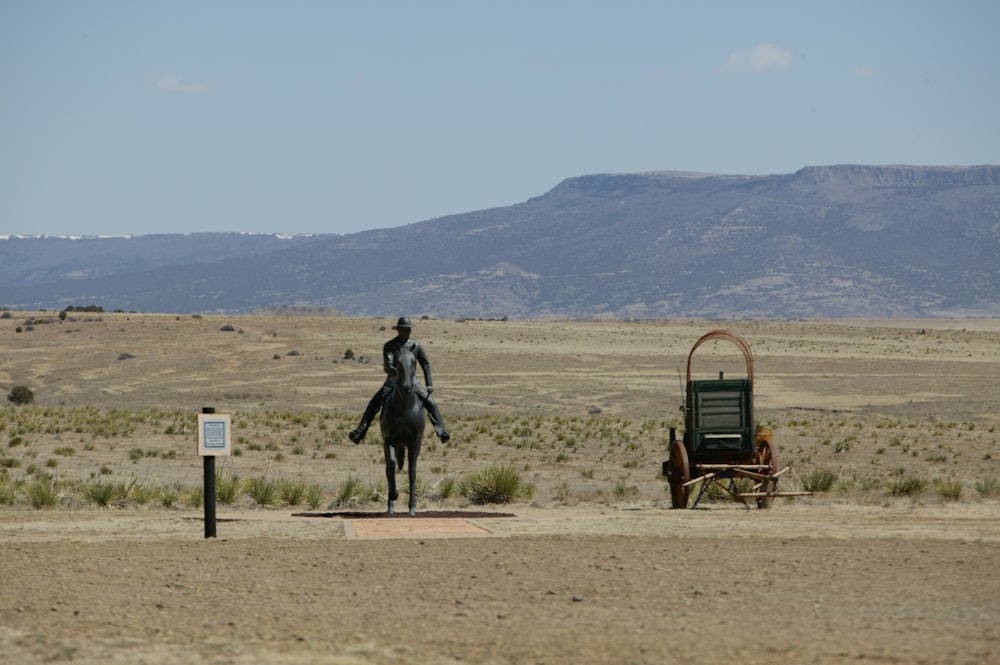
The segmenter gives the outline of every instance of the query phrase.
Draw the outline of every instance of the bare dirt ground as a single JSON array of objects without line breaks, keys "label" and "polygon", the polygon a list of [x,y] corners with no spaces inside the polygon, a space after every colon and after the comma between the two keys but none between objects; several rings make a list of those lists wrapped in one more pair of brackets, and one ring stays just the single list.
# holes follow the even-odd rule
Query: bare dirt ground
[{"label": "bare dirt ground", "polygon": [[[423,496],[418,511],[466,511],[467,517],[368,518],[294,517],[329,510],[290,506],[264,510],[244,505],[220,507],[217,539],[206,539],[199,509],[147,505],[107,510],[73,502],[38,511],[21,501],[0,509],[0,652],[5,663],[489,663],[693,663],[725,658],[745,663],[994,663],[1000,656],[1000,502],[976,494],[972,486],[996,476],[1000,321],[750,322],[728,325],[747,338],[756,355],[758,417],[774,427],[778,453],[800,476],[812,467],[836,470],[849,489],[777,503],[769,511],[747,510],[733,503],[706,503],[691,511],[671,510],[657,471],[680,398],[677,374],[693,341],[715,325],[704,322],[641,323],[418,321],[415,332],[431,353],[441,405],[454,426],[455,443],[428,445],[421,462],[431,481],[499,459],[517,465],[537,488],[532,501],[492,508]],[[325,483],[328,500],[347,474],[368,475],[379,457],[377,443],[346,445],[343,437],[379,381],[378,364],[342,358],[346,349],[375,358],[390,321],[310,317],[189,317],[108,314],[14,332],[21,319],[0,322],[0,386],[30,384],[37,394],[37,418],[66,423],[91,408],[124,410],[141,424],[119,434],[34,426],[11,406],[0,412],[5,478],[16,484],[47,470],[58,480],[84,482],[109,467],[116,478],[131,472],[149,485],[183,479],[196,486],[200,468],[190,434],[143,410],[197,410],[206,404],[239,415],[246,453],[224,463],[232,472],[283,474]],[[946,502],[929,491],[913,498],[888,495],[883,482],[902,473],[963,483],[964,499]],[[300,430],[275,432],[255,415],[276,411],[315,414]],[[724,349],[706,369],[731,371]],[[133,448],[158,451],[131,459],[124,453]],[[382,510],[371,503],[351,510]]]},{"label": "bare dirt ground", "polygon": [[725,658],[747,663],[992,663],[1000,656],[1000,534],[995,507],[864,507],[796,502],[761,512],[723,506],[686,511],[638,508],[544,510],[516,505],[513,518],[356,520],[289,517],[287,513],[221,515],[218,540],[203,539],[198,515],[90,512],[5,515],[0,523],[0,569],[3,579],[0,640],[5,662],[168,663],[693,663]]}]

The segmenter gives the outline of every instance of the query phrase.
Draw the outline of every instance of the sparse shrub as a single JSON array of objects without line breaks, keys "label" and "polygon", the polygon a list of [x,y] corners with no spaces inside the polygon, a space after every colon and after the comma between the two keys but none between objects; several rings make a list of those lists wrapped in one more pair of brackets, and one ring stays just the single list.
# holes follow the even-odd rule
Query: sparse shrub
[{"label": "sparse shrub", "polygon": [[346,360],[350,360],[354,359],[355,355],[354,351],[352,349],[348,348],[344,353],[343,359]]},{"label": "sparse shrub", "polygon": [[307,489],[306,498],[306,502],[310,509],[315,510],[321,506],[323,501],[323,492],[322,487],[316,484],[311,484]]},{"label": "sparse shrub", "polygon": [[612,496],[617,499],[625,499],[639,496],[640,492],[637,486],[627,484],[624,480],[619,480],[613,487],[611,491]]},{"label": "sparse shrub", "polygon": [[356,504],[363,491],[363,486],[361,480],[352,474],[349,474],[348,477],[340,487],[337,492],[335,503],[337,507],[347,506]]},{"label": "sparse shrub", "polygon": [[120,361],[131,359],[134,359],[136,356],[130,353],[126,352],[121,352],[123,353],[120,353],[117,359]]},{"label": "sparse shrub", "polygon": [[19,385],[13,387],[13,388],[7,397],[8,400],[17,405],[24,405],[32,403],[35,398],[34,392],[28,387],[23,385]]},{"label": "sparse shrub", "polygon": [[927,481],[915,476],[909,476],[902,473],[897,473],[895,477],[889,482],[889,491],[892,496],[906,496],[911,497],[918,496],[926,492],[928,485]]},{"label": "sparse shrub", "polygon": [[156,491],[141,484],[136,484],[132,492],[131,498],[137,505],[144,506],[154,499],[156,495]]},{"label": "sparse shrub", "polygon": [[975,483],[975,488],[979,495],[984,498],[1000,498],[1000,480],[995,476],[990,476],[985,478],[979,479]]},{"label": "sparse shrub", "polygon": [[835,453],[840,453],[850,451],[853,443],[857,439],[853,435],[848,437],[844,441],[838,442],[835,446]]},{"label": "sparse shrub", "polygon": [[46,478],[39,478],[26,486],[26,494],[32,506],[37,509],[50,508],[54,506],[58,502],[59,494],[53,480]]},{"label": "sparse shrub", "polygon": [[303,480],[288,480],[282,479],[279,483],[279,494],[282,501],[288,505],[293,506],[299,506],[303,501],[306,494],[306,486]]},{"label": "sparse shrub", "polygon": [[185,498],[186,505],[191,508],[198,508],[202,506],[204,501],[204,490],[202,486],[198,486],[190,489]]},{"label": "sparse shrub", "polygon": [[123,483],[117,482],[97,482],[86,486],[83,490],[83,498],[88,502],[103,508],[114,506],[121,506],[125,503],[129,490]]},{"label": "sparse shrub", "polygon": [[360,497],[362,501],[369,502],[375,502],[384,500],[387,497],[386,482],[384,478],[379,478],[376,482],[363,488]]},{"label": "sparse shrub", "polygon": [[15,487],[12,481],[11,481],[6,478],[0,478],[0,505],[11,505],[14,503],[16,496]]},{"label": "sparse shrub", "polygon": [[836,485],[838,478],[836,473],[827,469],[814,469],[800,480],[804,491],[817,492],[829,492]]},{"label": "sparse shrub", "polygon": [[964,488],[961,482],[953,478],[946,479],[935,479],[933,482],[934,489],[937,495],[944,500],[959,501],[962,497],[964,493]]},{"label": "sparse shrub", "polygon": [[248,480],[245,487],[245,493],[260,506],[267,507],[277,506],[281,501],[281,495],[277,484],[263,477]]},{"label": "sparse shrub", "polygon": [[441,500],[446,500],[452,496],[456,488],[456,479],[452,476],[447,476],[449,477],[442,478],[438,485],[438,495]]},{"label": "sparse shrub", "polygon": [[220,327],[220,331],[225,332],[235,332],[236,328],[231,324],[226,324]]},{"label": "sparse shrub", "polygon": [[178,488],[174,486],[161,488],[159,492],[159,499],[161,504],[166,508],[171,508],[177,501],[179,497],[179,492]]},{"label": "sparse shrub", "polygon": [[490,466],[483,470],[477,471],[463,478],[459,490],[460,494],[475,504],[504,504],[513,502],[521,498],[529,498],[534,493],[523,481],[519,473],[512,467],[505,464],[499,463]]},{"label": "sparse shrub", "polygon": [[242,490],[242,482],[239,476],[235,475],[228,477],[224,477],[216,473],[216,500],[224,504],[233,504],[239,497]]},{"label": "sparse shrub", "polygon": [[557,501],[564,503],[568,501],[572,493],[568,482],[564,480],[561,482],[553,489],[552,498]]}]

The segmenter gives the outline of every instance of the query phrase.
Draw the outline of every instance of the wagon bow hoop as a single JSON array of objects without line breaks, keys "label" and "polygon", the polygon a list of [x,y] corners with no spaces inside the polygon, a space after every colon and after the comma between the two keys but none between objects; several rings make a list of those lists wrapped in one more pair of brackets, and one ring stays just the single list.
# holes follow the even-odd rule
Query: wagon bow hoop
[{"label": "wagon bow hoop", "polygon": [[747,379],[750,381],[751,392],[753,388],[753,355],[747,342],[737,334],[727,330],[715,330],[705,334],[699,338],[692,348],[688,355],[687,370],[687,381],[690,385],[692,378],[692,361],[695,351],[705,342],[715,339],[725,339],[735,344],[743,354],[746,364]]}]

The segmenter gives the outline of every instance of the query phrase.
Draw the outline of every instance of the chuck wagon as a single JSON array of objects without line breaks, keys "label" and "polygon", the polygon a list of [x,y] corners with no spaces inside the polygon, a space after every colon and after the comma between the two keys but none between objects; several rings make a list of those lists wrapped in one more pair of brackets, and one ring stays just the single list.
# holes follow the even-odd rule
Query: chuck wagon
[{"label": "chuck wagon", "polygon": [[[669,459],[662,463],[663,475],[669,480],[672,508],[687,509],[692,487],[701,485],[692,507],[696,506],[709,487],[716,484],[735,499],[750,507],[747,500],[754,500],[759,508],[770,508],[774,497],[806,495],[810,492],[782,492],[778,490],[779,477],[790,468],[778,469],[772,429],[755,424],[753,398],[753,357],[747,342],[737,334],[724,330],[715,330],[704,335],[695,343],[688,355],[686,385],[684,402],[685,426],[682,439],[677,439],[675,427],[670,429]],[[717,379],[692,379],[692,362],[696,350],[710,340],[725,340],[738,346],[746,365],[745,377],[727,378],[720,371]]]}]

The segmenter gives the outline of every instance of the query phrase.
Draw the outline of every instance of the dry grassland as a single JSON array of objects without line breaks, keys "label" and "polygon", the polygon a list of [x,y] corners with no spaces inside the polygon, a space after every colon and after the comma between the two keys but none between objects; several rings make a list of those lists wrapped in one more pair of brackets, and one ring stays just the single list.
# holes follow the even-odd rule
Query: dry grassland
[{"label": "dry grassland", "polygon": [[[436,395],[454,436],[447,445],[435,441],[429,428],[419,470],[424,507],[460,502],[450,481],[497,462],[514,467],[534,490],[531,500],[538,506],[639,501],[663,504],[668,498],[659,463],[666,458],[669,426],[681,427],[681,387],[689,349],[704,332],[725,326],[747,339],[755,355],[756,418],[774,429],[779,464],[793,467],[782,488],[797,489],[812,473],[835,473],[842,495],[879,501],[903,480],[915,482],[925,497],[958,493],[962,501],[996,493],[1000,432],[1000,320],[650,322],[416,320],[414,336],[425,344],[433,364]],[[80,485],[115,482],[147,491],[133,496],[151,507],[161,503],[197,506],[200,462],[195,449],[195,416],[205,405],[233,415],[236,456],[219,459],[220,476],[245,480],[264,478],[305,485],[316,507],[358,502],[381,489],[381,444],[376,428],[361,447],[349,444],[346,436],[381,380],[380,347],[392,334],[390,320],[307,315],[206,316],[112,313],[72,314],[63,322],[51,313],[15,313],[0,322],[0,389],[27,384],[37,396],[32,406],[0,408],[1,473],[19,506],[27,499],[20,490],[39,477],[78,491],[62,493],[61,505],[84,505]],[[693,362],[694,377],[743,375],[743,361],[732,344],[717,342],[699,348]]]}]

